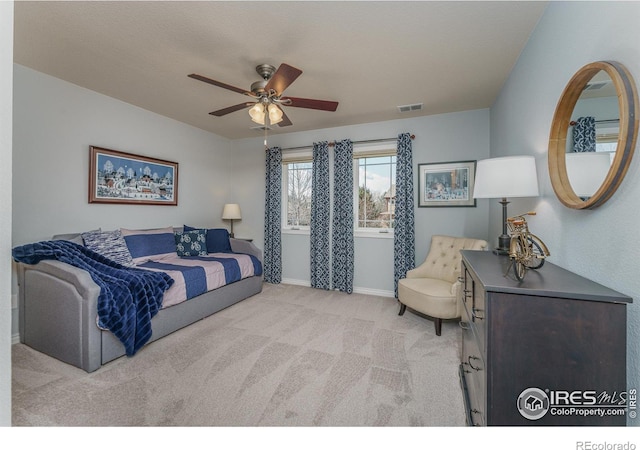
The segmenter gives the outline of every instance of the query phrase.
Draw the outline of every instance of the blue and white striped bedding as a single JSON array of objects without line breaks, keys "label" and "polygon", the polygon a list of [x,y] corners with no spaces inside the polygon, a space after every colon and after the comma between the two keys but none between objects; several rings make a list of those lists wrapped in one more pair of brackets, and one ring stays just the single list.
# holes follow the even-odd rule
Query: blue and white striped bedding
[{"label": "blue and white striped bedding", "polygon": [[157,260],[138,263],[136,267],[158,272],[165,272],[176,282],[165,292],[161,308],[166,308],[190,299],[206,292],[249,277],[262,275],[262,266],[260,261],[253,255],[234,253],[211,253],[206,256],[178,257],[175,253],[171,256],[165,256]]}]

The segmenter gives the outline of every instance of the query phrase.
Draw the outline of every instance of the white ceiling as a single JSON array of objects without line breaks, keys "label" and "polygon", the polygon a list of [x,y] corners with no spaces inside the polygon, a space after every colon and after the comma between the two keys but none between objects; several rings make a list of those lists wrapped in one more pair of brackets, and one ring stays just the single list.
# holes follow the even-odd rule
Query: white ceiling
[{"label": "white ceiling", "polygon": [[[15,1],[14,62],[230,139],[259,136],[245,109],[220,118],[207,113],[250,100],[246,96],[186,77],[192,72],[244,89],[260,79],[254,68],[264,62],[278,67],[282,62],[303,70],[302,75],[286,90],[285,95],[340,102],[336,113],[289,107],[284,109],[294,125],[275,129],[269,133],[293,132],[490,107],[544,10],[547,2],[485,1],[395,1],[373,2],[312,1],[258,2],[239,1],[153,2],[95,1],[47,2]],[[396,106],[423,103],[423,111],[399,113]]]}]

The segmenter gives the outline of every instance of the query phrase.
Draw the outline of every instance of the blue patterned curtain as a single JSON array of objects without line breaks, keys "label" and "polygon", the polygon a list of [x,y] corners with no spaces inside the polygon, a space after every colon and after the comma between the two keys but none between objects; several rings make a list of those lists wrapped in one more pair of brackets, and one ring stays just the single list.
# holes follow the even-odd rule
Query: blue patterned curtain
[{"label": "blue patterned curtain", "polygon": [[595,118],[591,116],[586,117],[581,117],[577,119],[573,129],[573,152],[596,152],[596,137]]},{"label": "blue patterned curtain", "polygon": [[413,175],[412,156],[412,142],[409,133],[403,133],[398,136],[397,147],[396,186],[395,221],[394,236],[394,292],[397,299],[398,280],[405,277],[408,270],[412,269],[415,264],[415,246],[414,213]]},{"label": "blue patterned curtain", "polygon": [[335,144],[333,205],[332,252],[333,261],[332,266],[332,288],[349,293],[353,293],[354,259],[354,228],[353,205],[353,145],[351,140],[343,140]]},{"label": "blue patterned curtain", "polygon": [[266,174],[265,207],[264,244],[264,266],[263,273],[265,282],[276,284],[281,282],[282,269],[281,262],[281,211],[282,155],[280,147],[274,147],[266,150]]},{"label": "blue patterned curtain", "polygon": [[329,175],[329,151],[328,141],[313,144],[312,194],[311,207],[310,234],[310,252],[311,286],[315,288],[330,289],[330,198]]}]

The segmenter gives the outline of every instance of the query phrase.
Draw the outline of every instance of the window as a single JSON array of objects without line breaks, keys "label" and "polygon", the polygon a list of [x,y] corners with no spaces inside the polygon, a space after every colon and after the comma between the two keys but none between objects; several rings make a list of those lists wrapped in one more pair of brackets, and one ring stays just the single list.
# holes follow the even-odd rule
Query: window
[{"label": "window", "polygon": [[[395,216],[396,150],[387,146],[386,148],[367,148],[354,153],[353,159],[354,167],[354,230],[386,233],[393,230]],[[305,233],[310,229],[313,168],[312,158],[309,152],[290,153],[283,162],[282,183],[282,230],[301,230]]]},{"label": "window", "polygon": [[312,161],[304,161],[302,162],[291,162],[283,164],[283,181],[285,194],[283,197],[283,226],[289,228],[309,227],[311,215]]},{"label": "window", "polygon": [[354,186],[357,190],[354,194],[354,205],[356,229],[376,229],[380,231],[392,229],[394,225],[395,214],[396,156],[387,154],[382,156],[354,156]]}]

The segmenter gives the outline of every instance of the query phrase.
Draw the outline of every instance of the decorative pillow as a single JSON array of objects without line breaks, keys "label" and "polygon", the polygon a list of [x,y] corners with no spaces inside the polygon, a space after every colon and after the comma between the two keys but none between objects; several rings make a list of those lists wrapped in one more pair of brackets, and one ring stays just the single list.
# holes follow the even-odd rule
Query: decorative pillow
[{"label": "decorative pillow", "polygon": [[[80,231],[79,233],[75,233],[57,234],[51,237],[52,240],[63,240],[75,243],[81,245],[85,245],[82,235],[84,234]],[[100,228],[84,232],[85,233],[96,233],[101,232]]]},{"label": "decorative pillow", "polygon": [[[208,253],[231,253],[232,251],[228,231],[223,228],[215,228],[211,229],[206,229],[206,241]],[[192,231],[199,229],[184,224],[184,231]]]},{"label": "decorative pillow", "polygon": [[148,261],[157,261],[176,255],[176,246],[173,227],[168,227],[164,228],[152,229],[144,230],[120,229],[133,260],[134,264],[139,264]]},{"label": "decorative pillow", "polygon": [[82,233],[82,238],[85,246],[90,249],[116,262],[125,266],[133,266],[134,264],[131,255],[123,237],[119,230],[114,231],[92,231]]},{"label": "decorative pillow", "polygon": [[195,230],[191,231],[175,231],[175,240],[177,255],[181,257],[196,256],[205,256],[208,254],[206,244],[206,230]]}]

